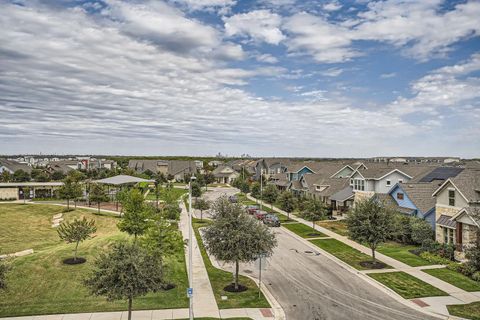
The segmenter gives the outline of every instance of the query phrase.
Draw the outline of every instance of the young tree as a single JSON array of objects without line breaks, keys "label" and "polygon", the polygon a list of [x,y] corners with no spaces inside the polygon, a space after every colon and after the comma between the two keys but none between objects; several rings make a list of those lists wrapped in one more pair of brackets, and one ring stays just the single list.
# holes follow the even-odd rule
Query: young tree
[{"label": "young tree", "polygon": [[328,211],[325,205],[320,201],[316,199],[308,199],[306,202],[304,210],[301,215],[305,220],[313,222],[312,223],[312,228],[315,229],[315,223],[325,217]]},{"label": "young tree", "polygon": [[202,191],[200,186],[199,183],[195,182],[192,182],[191,185],[192,197],[194,197],[196,199],[202,195]]},{"label": "young tree", "polygon": [[162,261],[159,256],[150,255],[146,249],[123,241],[114,245],[107,253],[102,252],[99,257],[94,263],[92,271],[84,281],[85,286],[89,289],[90,293],[97,296],[105,296],[109,301],[126,299],[128,302],[128,320],[131,320],[133,299],[151,292],[156,292],[162,289],[163,283]]},{"label": "young tree", "polygon": [[12,179],[12,177],[9,171],[3,170],[5,171],[2,171],[1,177],[1,181],[4,182],[10,182]]},{"label": "young tree", "polygon": [[208,190],[208,184],[214,183],[215,182],[215,178],[213,174],[210,172],[208,172],[204,174],[204,177],[205,189]]},{"label": "young tree", "polygon": [[287,218],[289,219],[289,214],[295,210],[295,199],[292,193],[288,191],[283,191],[279,196],[277,201],[278,201],[280,207],[283,211],[287,212]]},{"label": "young tree", "polygon": [[235,277],[234,288],[237,292],[239,288],[238,274],[239,276],[239,262],[253,262],[260,254],[271,255],[277,243],[274,234],[268,227],[246,214],[244,209],[240,205],[230,203],[226,197],[221,197],[213,204],[213,222],[204,232],[205,245],[208,251],[216,258],[222,261],[235,263]]},{"label": "young tree", "polygon": [[134,244],[137,240],[137,237],[143,235],[146,231],[151,225],[151,219],[153,216],[153,208],[145,203],[143,195],[138,189],[132,189],[128,194],[123,204],[123,208],[124,214],[122,220],[118,224],[118,228],[122,231],[134,236]]},{"label": "young tree", "polygon": [[57,230],[57,232],[60,238],[61,239],[68,243],[76,243],[74,253],[74,264],[77,260],[77,254],[79,243],[91,238],[91,235],[96,232],[95,220],[88,221],[84,216],[82,220],[76,219],[72,222],[65,222],[61,223]]},{"label": "young tree", "polygon": [[101,202],[108,201],[108,197],[103,187],[99,184],[93,184],[90,186],[89,201],[96,203],[97,203],[98,207],[98,212],[100,215],[100,208]]},{"label": "young tree", "polygon": [[275,185],[269,184],[264,188],[263,193],[263,200],[267,201],[269,203],[273,205],[276,201],[279,193],[277,187],[276,189]]},{"label": "young tree", "polygon": [[252,184],[251,189],[251,194],[254,198],[259,199],[261,195],[260,184],[257,182],[256,182]]},{"label": "young tree", "polygon": [[162,217],[157,215],[155,220],[150,227],[146,231],[144,237],[141,238],[140,242],[141,246],[145,248],[154,255],[158,255],[165,257],[176,253],[183,246],[182,236],[176,225],[173,225],[168,221]]},{"label": "young tree", "polygon": [[206,200],[202,198],[199,198],[193,203],[193,207],[198,210],[200,210],[201,214],[201,218],[199,219],[203,220],[203,212],[204,210],[208,210],[210,206],[210,203]]},{"label": "young tree", "polygon": [[367,243],[372,252],[372,259],[373,263],[376,263],[375,253],[377,246],[381,243],[386,241],[392,234],[394,226],[393,218],[395,213],[390,209],[374,199],[367,199],[357,203],[353,210],[349,214],[346,220],[349,234],[352,239],[359,242]]},{"label": "young tree", "polygon": [[69,204],[71,199],[75,200],[75,204],[76,203],[76,199],[80,198],[82,195],[82,189],[80,184],[76,181],[74,177],[70,176],[67,176],[63,181],[64,185],[59,188],[59,195],[62,199],[66,199],[67,201],[67,210],[70,210]]}]

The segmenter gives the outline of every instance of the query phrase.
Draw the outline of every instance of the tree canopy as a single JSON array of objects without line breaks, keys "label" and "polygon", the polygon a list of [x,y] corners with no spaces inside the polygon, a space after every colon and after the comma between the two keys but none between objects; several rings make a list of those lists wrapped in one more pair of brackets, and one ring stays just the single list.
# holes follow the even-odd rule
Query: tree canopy
[{"label": "tree canopy", "polygon": [[74,261],[78,260],[77,259],[77,255],[78,247],[79,243],[84,241],[90,238],[92,234],[96,232],[95,220],[88,221],[84,216],[82,220],[75,219],[71,222],[65,222],[61,223],[57,230],[59,237],[63,240],[68,243],[76,243],[74,254]]},{"label": "tree canopy", "polygon": [[264,188],[263,193],[263,200],[267,201],[267,202],[272,204],[275,203],[277,199],[279,194],[278,190],[275,185],[269,184]]},{"label": "tree canopy", "polygon": [[239,262],[250,262],[256,260],[260,254],[267,256],[271,255],[274,248],[277,244],[274,233],[266,226],[250,216],[246,214],[244,209],[240,205],[230,203],[226,197],[221,197],[212,205],[213,215],[213,223],[205,229],[204,236],[205,244],[208,251],[216,258],[222,261],[235,263],[235,291],[239,288],[238,278],[239,270]]},{"label": "tree canopy", "polygon": [[305,203],[304,208],[301,214],[302,218],[304,218],[304,219],[312,222],[312,226],[315,230],[315,222],[320,220],[324,218],[327,214],[328,210],[325,204],[320,201],[316,199],[308,199]]},{"label": "tree canopy", "polygon": [[140,190],[136,189],[130,190],[122,204],[124,214],[121,220],[118,224],[118,228],[122,231],[134,236],[134,241],[136,242],[138,236],[142,236],[151,225],[152,221],[151,220],[153,216],[153,207],[145,203],[144,197]]},{"label": "tree canopy", "polygon": [[69,205],[70,204],[70,200],[74,200],[79,198],[81,197],[83,193],[82,188],[80,184],[76,179],[75,176],[71,176],[69,175],[63,180],[63,184],[64,185],[59,188],[59,194],[60,198],[68,200],[67,201],[67,210],[71,209],[70,208]]},{"label": "tree canopy", "polygon": [[93,265],[93,270],[84,281],[85,285],[93,295],[106,297],[108,301],[117,300],[128,300],[128,319],[131,320],[132,303],[134,298],[161,290],[164,282],[162,269],[162,262],[159,256],[151,255],[144,248],[125,242],[120,242],[113,245],[109,251],[100,253],[100,255]]},{"label": "tree canopy", "polygon": [[295,210],[295,199],[293,195],[290,191],[283,191],[278,197],[277,201],[280,207],[283,211],[287,212],[289,219],[289,214]]},{"label": "tree canopy", "polygon": [[108,201],[108,197],[102,185],[98,184],[92,184],[90,187],[89,197],[89,201],[96,203],[97,203],[98,207],[98,213],[100,213],[100,206],[101,202]]}]

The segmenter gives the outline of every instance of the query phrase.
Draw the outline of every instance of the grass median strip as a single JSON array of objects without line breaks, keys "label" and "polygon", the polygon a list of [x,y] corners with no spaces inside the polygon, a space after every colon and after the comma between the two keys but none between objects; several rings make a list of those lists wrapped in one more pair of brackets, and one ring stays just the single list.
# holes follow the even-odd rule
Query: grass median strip
[{"label": "grass median strip", "polygon": [[406,299],[411,299],[416,298],[438,296],[447,296],[448,294],[437,288],[411,275],[404,272],[389,272],[385,273],[371,273],[367,275],[383,284],[391,289],[397,293],[401,296]]},{"label": "grass median strip", "polygon": [[433,265],[430,262],[409,251],[418,248],[412,245],[405,245],[398,243],[390,242],[380,245],[377,250],[381,253],[404,263],[410,266],[416,267],[420,266]]},{"label": "grass median strip", "polygon": [[471,279],[468,277],[458,272],[444,268],[440,268],[438,269],[429,269],[421,270],[424,272],[442,280],[455,286],[466,291],[472,292],[475,291],[480,291],[480,283]]},{"label": "grass median strip", "polygon": [[317,222],[316,224],[327,229],[336,233],[343,236],[347,236],[348,235],[348,231],[346,223],[344,220],[332,221],[328,220],[324,220],[324,221]]},{"label": "grass median strip", "polygon": [[315,230],[312,228],[301,223],[294,223],[290,224],[285,224],[282,226],[303,238],[311,238],[322,237],[326,237],[326,235],[320,232]]},{"label": "grass median strip", "polygon": [[474,303],[467,304],[451,305],[447,305],[448,313],[449,311],[450,315],[468,319],[476,320],[480,320],[480,302],[472,302]]},{"label": "grass median strip", "polygon": [[348,264],[358,270],[368,270],[368,268],[362,266],[361,263],[363,262],[370,261],[371,257],[335,239],[316,239],[310,241],[315,245],[326,251]]},{"label": "grass median strip", "polygon": [[[260,297],[258,295],[258,288],[254,281],[249,278],[241,275],[238,281],[249,289],[245,291],[237,293],[228,292],[223,289],[227,286],[232,283],[233,279],[232,273],[214,267],[207,253],[200,236],[199,228],[208,226],[210,222],[207,220],[193,219],[193,225],[195,234],[210,281],[219,309],[240,308],[270,308],[270,305],[262,293]],[[226,296],[228,300],[222,300],[222,296]]]}]

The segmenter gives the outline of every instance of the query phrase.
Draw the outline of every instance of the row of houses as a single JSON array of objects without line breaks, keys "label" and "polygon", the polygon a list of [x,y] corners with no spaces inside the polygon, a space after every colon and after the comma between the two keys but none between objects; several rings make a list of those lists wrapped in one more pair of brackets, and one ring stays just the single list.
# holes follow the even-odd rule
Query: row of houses
[{"label": "row of houses", "polygon": [[115,169],[117,165],[115,161],[111,160],[85,157],[74,159],[57,159],[49,161],[42,166],[38,166],[29,162],[20,162],[16,160],[8,159],[0,159],[0,173],[4,171],[8,172],[12,175],[15,171],[22,170],[25,172],[30,173],[34,167],[44,168],[48,173],[52,173],[56,171],[60,171],[64,173],[67,173],[72,170],[103,170],[101,169],[110,170]]},{"label": "row of houses", "polygon": [[173,179],[177,181],[185,181],[187,177],[189,177],[202,171],[203,165],[203,161],[193,161],[175,160],[150,159],[146,160],[129,160],[128,167],[138,173],[142,173],[149,172],[156,174],[162,174]]},{"label": "row of houses", "polygon": [[288,161],[288,159],[264,159],[257,162],[257,166],[260,170],[255,174],[257,178],[267,179],[281,190],[289,190],[297,196],[315,198],[331,206],[334,214],[341,214],[349,210],[356,202],[373,197],[404,214],[419,217],[429,222],[435,232],[437,242],[454,244],[460,257],[466,245],[474,241],[474,230],[479,227],[477,216],[480,216],[480,163],[476,161],[460,164],[399,162],[333,161]]}]

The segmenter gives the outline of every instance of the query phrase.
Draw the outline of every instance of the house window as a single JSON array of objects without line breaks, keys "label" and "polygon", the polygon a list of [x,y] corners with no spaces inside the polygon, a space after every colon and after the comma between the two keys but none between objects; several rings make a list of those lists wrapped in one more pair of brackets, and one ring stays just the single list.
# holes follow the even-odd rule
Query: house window
[{"label": "house window", "polygon": [[455,206],[455,190],[448,190],[449,206]]},{"label": "house window", "polygon": [[352,187],[354,183],[354,179],[350,179],[350,184]]},{"label": "house window", "polygon": [[442,227],[443,231],[444,243],[447,244],[454,244],[454,234],[455,230],[450,228],[448,228]]},{"label": "house window", "polygon": [[400,200],[404,200],[404,194],[402,193],[397,193],[397,199]]},{"label": "house window", "polygon": [[386,186],[391,186],[391,180],[386,180]]},{"label": "house window", "polygon": [[360,179],[354,179],[354,182],[353,189],[359,191],[364,191],[365,189],[365,181]]},{"label": "house window", "polygon": [[398,181],[399,183],[403,183],[403,179],[399,179]]}]

